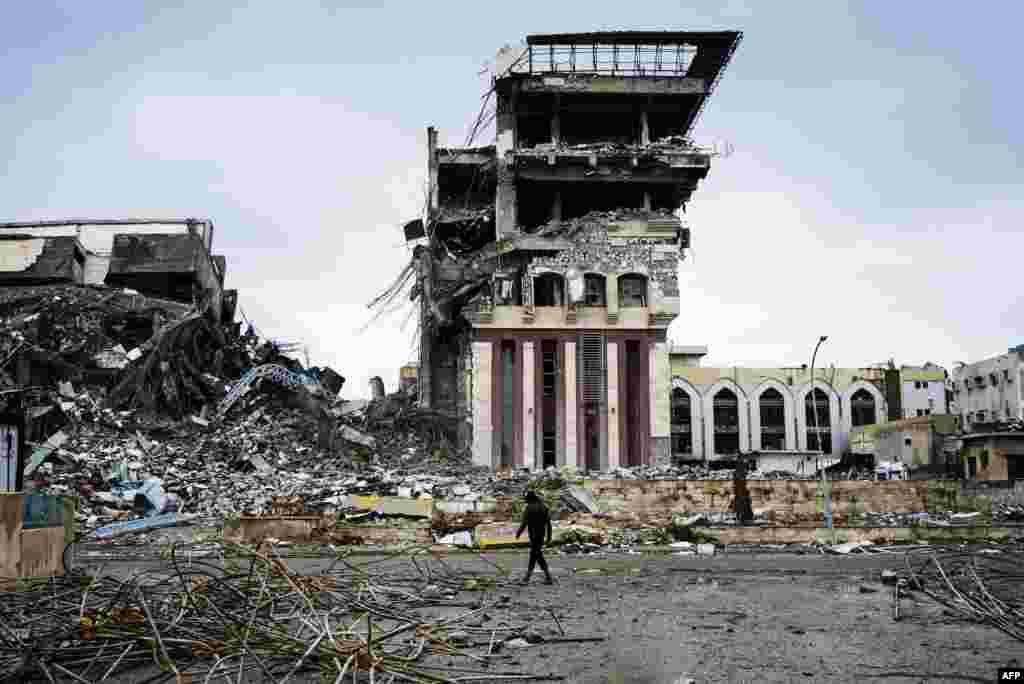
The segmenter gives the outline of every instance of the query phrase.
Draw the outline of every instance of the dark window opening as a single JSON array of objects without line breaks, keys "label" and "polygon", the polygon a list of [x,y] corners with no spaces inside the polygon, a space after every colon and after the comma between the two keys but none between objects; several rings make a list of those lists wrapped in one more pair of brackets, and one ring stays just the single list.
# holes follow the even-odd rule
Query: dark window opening
[{"label": "dark window opening", "polygon": [[713,398],[713,420],[715,439],[715,454],[734,454],[739,453],[739,408],[737,395],[729,389],[723,388]]},{"label": "dark window opening", "polygon": [[968,460],[968,476],[971,478],[975,478],[977,475],[977,459],[971,456]]},{"label": "dark window opening", "polygon": [[1007,462],[1008,478],[1010,481],[1024,479],[1024,456],[1016,455],[1009,455],[1006,458]]},{"label": "dark window opening", "polygon": [[672,450],[674,454],[693,454],[693,428],[691,400],[686,391],[680,388],[675,388],[672,393],[671,400],[671,422]]},{"label": "dark window opening", "polygon": [[856,427],[875,424],[876,412],[876,407],[875,400],[871,393],[864,389],[860,389],[855,392],[851,398],[851,415],[852,427]]},{"label": "dark window opening", "polygon": [[551,114],[530,114],[521,114],[517,117],[516,144],[518,148],[531,148],[539,145],[552,143]]},{"label": "dark window opening", "polygon": [[805,402],[806,436],[808,449],[812,451],[820,451],[824,453],[831,453],[832,448],[831,441],[831,424],[830,407],[828,397],[822,390],[815,388],[808,393]]},{"label": "dark window opening", "polygon": [[558,342],[551,340],[546,340],[541,343],[542,399],[541,407],[542,415],[541,423],[542,431],[541,452],[543,467],[556,466],[557,438],[558,384],[560,374],[558,350]]},{"label": "dark window opening", "polygon": [[623,145],[638,145],[640,138],[640,114],[631,100],[608,97],[580,99],[563,97],[560,112],[560,132],[563,143],[568,146],[593,143],[611,143]]},{"label": "dark window opening", "polygon": [[519,226],[526,232],[532,232],[552,220],[555,198],[556,184],[531,182],[521,182],[516,189],[516,220]]},{"label": "dark window opening", "polygon": [[645,276],[636,274],[628,274],[620,277],[618,281],[619,299],[619,307],[643,307],[647,306],[647,279]]},{"label": "dark window opening", "polygon": [[496,188],[496,175],[493,163],[480,165],[456,164],[443,164],[444,156],[440,156],[438,172],[438,200],[440,208],[454,211],[468,209],[474,210],[493,207]]},{"label": "dark window opening", "polygon": [[648,122],[650,139],[653,143],[665,137],[676,136],[685,136],[686,110],[697,105],[697,99],[689,96],[683,98],[675,98],[663,101],[657,97],[648,107]]},{"label": "dark window opening", "polygon": [[582,217],[591,212],[605,212],[623,209],[641,210],[644,205],[644,189],[634,184],[614,184],[571,183],[560,184],[563,219],[568,220]]},{"label": "dark window opening", "polygon": [[783,395],[775,388],[768,388],[760,395],[759,404],[759,410],[761,426],[761,448],[767,450],[783,450],[785,446],[785,407]]},{"label": "dark window opening", "polygon": [[558,378],[557,349],[555,342],[545,341],[542,347],[542,356],[543,398],[556,398],[556,390]]},{"label": "dark window opening", "polygon": [[597,274],[584,274],[584,306],[602,307],[606,306],[606,280],[605,276]]},{"label": "dark window opening", "polygon": [[514,393],[515,359],[516,344],[512,341],[502,341],[502,418],[501,465],[512,465],[514,461],[515,397]]},{"label": "dark window opening", "polygon": [[540,307],[559,307],[563,305],[564,299],[564,279],[560,275],[552,273],[545,273],[535,278],[535,290],[534,305]]}]

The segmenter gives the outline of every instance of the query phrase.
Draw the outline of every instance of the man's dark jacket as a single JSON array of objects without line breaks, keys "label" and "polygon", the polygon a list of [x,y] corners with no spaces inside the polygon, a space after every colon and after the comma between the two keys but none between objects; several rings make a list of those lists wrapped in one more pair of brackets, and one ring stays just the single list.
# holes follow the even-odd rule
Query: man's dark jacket
[{"label": "man's dark jacket", "polygon": [[521,524],[516,536],[518,538],[524,530],[528,529],[531,546],[542,546],[551,540],[553,529],[548,511],[542,501],[538,499],[528,500]]}]

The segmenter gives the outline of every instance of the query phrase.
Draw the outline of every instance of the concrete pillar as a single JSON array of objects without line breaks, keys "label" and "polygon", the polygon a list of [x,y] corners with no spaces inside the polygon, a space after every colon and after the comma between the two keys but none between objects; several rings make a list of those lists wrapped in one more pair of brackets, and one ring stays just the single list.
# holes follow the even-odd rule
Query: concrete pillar
[{"label": "concrete pillar", "polygon": [[516,97],[514,92],[507,96],[499,95],[497,104],[496,127],[496,167],[498,181],[496,196],[496,231],[498,239],[515,235],[518,231],[516,204],[517,200],[514,172],[509,166],[506,155],[515,149],[516,141]]},{"label": "concrete pillar", "polygon": [[554,199],[552,209],[552,220],[559,223],[562,219],[562,194],[560,190],[556,190],[554,194]]},{"label": "concrete pillar", "polygon": [[606,312],[607,322],[611,324],[617,322],[619,307],[617,274],[609,273],[606,276]]},{"label": "concrete pillar", "polygon": [[618,362],[618,344],[610,341],[607,348],[607,374],[608,418],[607,438],[608,469],[614,469],[619,467],[620,460],[619,425],[619,385]]},{"label": "concrete pillar", "polygon": [[565,465],[580,467],[584,466],[579,461],[577,439],[576,346],[576,342],[566,342],[564,350],[565,421],[566,438],[565,443]]},{"label": "concrete pillar", "polygon": [[650,144],[650,134],[648,113],[647,110],[642,110],[640,116],[640,125],[641,129],[640,136],[640,144],[645,146]]},{"label": "concrete pillar", "polygon": [[436,152],[437,148],[438,132],[433,126],[427,128],[428,152],[428,170],[429,202],[430,200],[429,210],[432,212],[438,210],[438,165]]},{"label": "concrete pillar", "polygon": [[385,399],[386,393],[382,378],[379,376],[374,376],[368,382],[371,400],[378,401]]},{"label": "concrete pillar", "polygon": [[498,239],[501,239],[518,235],[517,202],[517,191],[514,179],[514,173],[507,168],[507,164],[499,156],[498,166],[498,182],[496,194],[496,231]]},{"label": "concrete pillar", "polygon": [[669,358],[669,346],[667,342],[659,342],[651,345],[649,357],[651,444],[649,449],[651,462],[655,464],[668,463],[671,459],[671,372]]},{"label": "concrete pillar", "polygon": [[523,466],[532,470],[535,466],[536,425],[535,404],[535,383],[536,371],[534,355],[534,342],[524,342],[522,346],[523,398],[523,426],[522,430],[523,450]]},{"label": "concrete pillar", "polygon": [[492,403],[493,358],[493,344],[489,342],[473,342],[472,347],[473,360],[472,377],[472,420],[473,430],[472,459],[475,466],[493,467],[493,435],[494,425]]}]

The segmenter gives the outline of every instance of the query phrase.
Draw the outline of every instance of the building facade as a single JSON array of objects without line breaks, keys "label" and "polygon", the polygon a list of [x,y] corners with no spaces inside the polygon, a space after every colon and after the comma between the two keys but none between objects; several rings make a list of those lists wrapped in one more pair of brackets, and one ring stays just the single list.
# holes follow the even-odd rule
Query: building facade
[{"label": "building facade", "polygon": [[970,480],[1003,481],[1024,479],[1024,432],[976,432],[963,437],[963,461],[964,477]]},{"label": "building facade", "polygon": [[1005,354],[978,362],[959,366],[952,373],[953,394],[965,430],[971,433],[990,424],[1024,420],[1024,389],[1024,344],[1010,349]]},{"label": "building facade", "polygon": [[529,36],[524,48],[499,51],[494,81],[496,136],[493,146],[443,149],[433,128],[428,131],[429,211],[425,221],[406,224],[406,238],[422,240],[414,251],[415,295],[420,301],[421,334],[418,385],[421,404],[457,413],[465,419],[459,438],[480,465],[538,467],[569,464],[593,469],[650,463],[671,457],[670,399],[671,381],[667,328],[679,313],[678,265],[689,245],[689,229],[680,215],[698,184],[709,172],[713,153],[689,142],[692,127],[742,36],[728,32],[633,32]]},{"label": "building facade", "polygon": [[888,409],[884,391],[880,386],[884,375],[879,369],[867,368],[839,369],[835,368],[815,369],[813,381],[807,368],[709,368],[692,366],[684,356],[673,353],[671,360],[671,426],[673,459],[679,461],[730,460],[740,453],[755,451],[819,451],[836,458],[850,450],[850,435],[854,428],[885,422]]},{"label": "building facade", "polygon": [[944,415],[949,412],[946,391],[946,382],[949,375],[944,368],[927,362],[922,367],[902,366],[900,370],[901,392],[901,406],[904,418],[920,417],[934,415]]},{"label": "building facade", "polygon": [[850,438],[850,451],[855,454],[871,456],[877,464],[897,464],[912,472],[919,471],[938,476],[950,474],[960,469],[959,442],[960,420],[958,416],[945,414],[922,416],[878,424],[853,427]]}]

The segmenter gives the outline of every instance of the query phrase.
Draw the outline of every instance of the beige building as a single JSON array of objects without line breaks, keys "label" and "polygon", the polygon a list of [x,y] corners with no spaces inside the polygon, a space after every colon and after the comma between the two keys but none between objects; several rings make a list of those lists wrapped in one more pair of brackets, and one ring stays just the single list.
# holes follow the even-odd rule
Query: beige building
[{"label": "beige building", "polygon": [[820,451],[837,458],[848,451],[851,431],[856,427],[884,422],[887,414],[885,394],[880,388],[884,375],[882,370],[871,368],[815,368],[813,381],[807,368],[706,368],[693,365],[692,354],[674,349],[670,355],[672,455],[677,460],[728,460],[736,454],[754,451],[816,451],[820,439]]},{"label": "beige building", "polygon": [[962,365],[954,369],[952,376],[953,392],[965,431],[974,431],[988,424],[1024,419],[1024,349],[1024,344],[1010,349],[1006,354],[970,364]]}]

